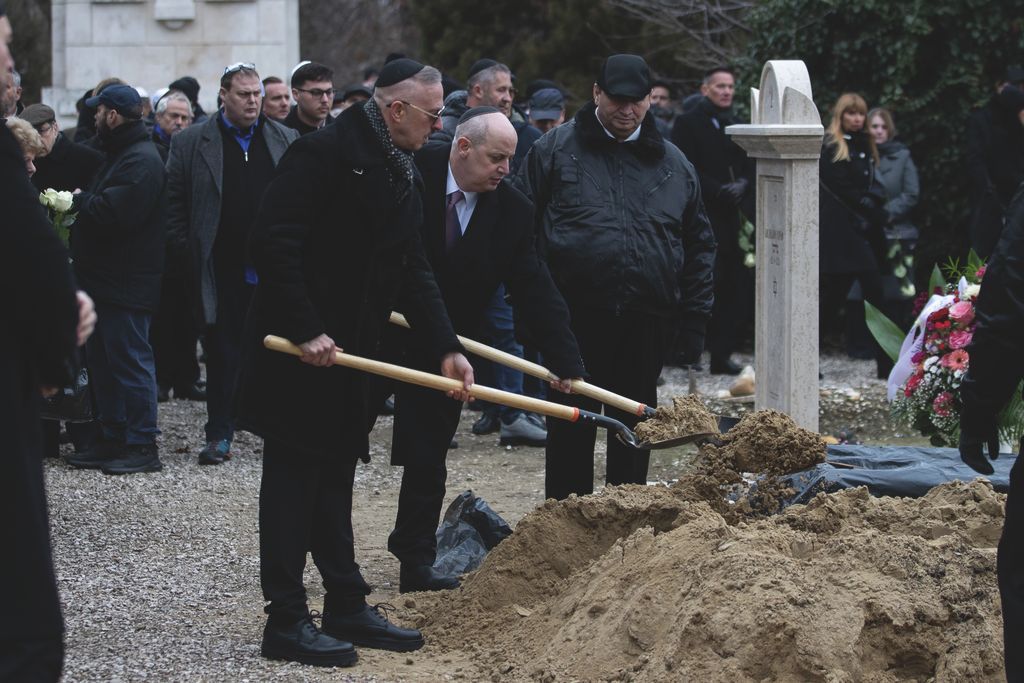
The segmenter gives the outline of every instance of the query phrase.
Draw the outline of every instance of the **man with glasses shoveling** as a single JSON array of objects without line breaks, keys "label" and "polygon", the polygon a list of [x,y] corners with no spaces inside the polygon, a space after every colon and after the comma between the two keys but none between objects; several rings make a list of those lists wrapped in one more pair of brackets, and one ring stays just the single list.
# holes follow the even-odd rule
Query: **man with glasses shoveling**
[{"label": "man with glasses shoveling", "polygon": [[[298,140],[285,155],[264,198],[250,244],[259,280],[246,324],[246,357],[240,389],[240,425],[265,439],[259,513],[261,578],[268,616],[261,652],[265,657],[328,666],[347,666],[356,662],[355,646],[401,651],[417,650],[425,644],[419,631],[391,624],[382,606],[366,604],[370,590],[355,559],[351,512],[356,461],[369,458],[368,430],[376,405],[370,407],[366,374],[330,365],[338,349],[359,356],[377,356],[382,328],[399,299],[408,303],[404,311],[434,359],[434,371],[461,381],[464,388],[451,396],[466,401],[474,377],[448,318],[418,235],[422,219],[421,182],[411,156],[440,124],[436,121],[443,102],[440,72],[403,57],[383,67],[372,99],[344,110],[335,124]],[[311,620],[302,574],[310,550],[326,590],[321,631]],[[302,349],[301,360],[262,348],[262,338],[270,333],[285,337]],[[344,207],[344,211],[324,210],[329,205]]]}]

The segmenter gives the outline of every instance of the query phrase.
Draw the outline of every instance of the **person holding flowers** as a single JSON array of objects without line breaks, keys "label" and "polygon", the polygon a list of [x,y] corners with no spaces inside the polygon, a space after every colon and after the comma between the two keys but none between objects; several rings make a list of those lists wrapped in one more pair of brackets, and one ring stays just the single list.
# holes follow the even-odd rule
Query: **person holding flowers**
[{"label": "person holding flowers", "polygon": [[[984,280],[975,307],[969,312],[974,319],[973,334],[958,336],[956,344],[967,342],[966,350],[954,349],[970,357],[971,363],[959,390],[963,404],[960,420],[959,451],[964,462],[982,474],[993,474],[993,466],[985,459],[985,449],[992,460],[998,457],[1000,439],[998,415],[1019,387],[1024,374],[1024,193],[1019,189],[1008,210],[1006,224],[984,273]],[[1023,438],[1017,459],[1011,471],[1003,532],[998,548],[997,570],[1004,624],[1005,670],[1008,681],[1024,681],[1024,651],[1018,646],[1024,638],[1024,474],[1019,453],[1024,447]],[[949,309],[950,321],[967,320],[968,310],[956,304]]]}]

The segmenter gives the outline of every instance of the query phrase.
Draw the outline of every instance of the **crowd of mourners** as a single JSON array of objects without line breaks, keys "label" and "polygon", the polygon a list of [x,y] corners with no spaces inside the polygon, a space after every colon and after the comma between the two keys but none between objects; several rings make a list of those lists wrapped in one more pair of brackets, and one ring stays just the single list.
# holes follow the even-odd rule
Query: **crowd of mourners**
[{"label": "crowd of mourners", "polygon": [[[351,525],[353,476],[379,413],[394,413],[392,463],[404,467],[397,518],[387,547],[401,562],[400,591],[455,589],[460,580],[435,571],[436,528],[445,492],[446,461],[470,387],[476,383],[613,417],[632,429],[641,417],[572,393],[572,380],[584,380],[654,407],[663,366],[709,364],[710,373],[736,375],[742,369],[733,358],[752,320],[755,163],[724,131],[732,123],[736,73],[726,65],[707,72],[698,91],[683,100],[635,54],[606,57],[583,104],[569,115],[567,92],[553,80],[535,80],[519,91],[512,67],[482,56],[465,74],[447,74],[396,53],[358,82],[337,88],[331,67],[304,61],[286,75],[266,75],[250,62],[222,66],[216,109],[203,110],[198,80],[187,75],[153,93],[111,76],[79,99],[77,126],[62,130],[57,113],[44,103],[25,105],[3,36],[0,92],[7,232],[23,231],[4,252],[6,285],[19,286],[50,278],[18,308],[18,322],[34,332],[4,355],[29,359],[12,379],[28,488],[14,504],[35,512],[20,542],[35,552],[13,580],[33,587],[13,599],[33,642],[4,619],[0,673],[59,675],[62,649],[39,466],[25,464],[40,452],[57,457],[63,416],[73,448],[67,464],[112,475],[160,471],[158,404],[170,400],[205,401],[207,420],[195,454],[202,466],[229,462],[236,428],[264,438],[259,524],[261,579],[268,617],[261,650],[265,657],[332,666],[352,665],[358,646],[408,652],[424,645],[421,632],[392,623],[383,608],[365,602],[371,590],[358,570]],[[832,106],[821,153],[821,330],[834,329],[843,310],[848,353],[876,360],[880,378],[891,364],[865,328],[862,299],[907,324],[913,299],[919,177],[909,150],[897,139],[896,114],[847,92]],[[1024,72],[1012,67],[968,123],[972,246],[983,256],[993,255],[1024,172]],[[597,425],[545,419],[531,411],[476,401],[475,435],[496,434],[503,445],[545,446],[545,496],[559,499],[592,493]],[[462,387],[443,393],[330,366],[341,351],[443,375]],[[608,438],[606,483],[646,483],[649,453]],[[457,333],[550,369],[545,383],[466,353]],[[37,194],[49,190],[72,192],[66,252]],[[321,623],[312,620],[301,578],[310,551],[327,590]],[[299,359],[263,347],[268,333],[290,340]],[[40,422],[36,385],[52,397]],[[387,324],[392,310],[404,313],[410,329]],[[61,398],[83,413],[61,415]]]}]

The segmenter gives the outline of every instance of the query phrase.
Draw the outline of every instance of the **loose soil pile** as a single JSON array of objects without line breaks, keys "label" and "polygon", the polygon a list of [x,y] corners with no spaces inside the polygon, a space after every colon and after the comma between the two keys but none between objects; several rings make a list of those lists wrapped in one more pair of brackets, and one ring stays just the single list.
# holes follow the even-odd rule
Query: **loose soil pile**
[{"label": "loose soil pile", "polygon": [[686,435],[706,433],[715,434],[719,432],[715,416],[707,409],[702,401],[694,395],[673,398],[671,405],[658,407],[654,416],[637,424],[635,431],[640,441],[648,443],[662,441]]},{"label": "loose soil pile", "polygon": [[623,486],[592,496],[547,502],[520,522],[514,534],[495,549],[461,589],[445,594],[407,596],[405,603],[425,629],[433,649],[472,653],[496,681],[864,681],[999,681],[1002,675],[1001,633],[994,550],[1002,525],[1004,498],[982,481],[941,485],[921,499],[871,498],[864,488],[823,495],[768,518],[730,524],[703,500],[694,500],[681,488]]},{"label": "loose soil pile", "polygon": [[[795,493],[782,476],[807,469],[825,460],[827,447],[821,436],[800,427],[787,415],[773,410],[762,410],[744,416],[738,423],[717,441],[702,445],[693,472],[679,478],[673,486],[686,500],[703,500],[731,524],[752,516],[776,514]],[[760,474],[754,482],[744,481],[743,473]]]}]

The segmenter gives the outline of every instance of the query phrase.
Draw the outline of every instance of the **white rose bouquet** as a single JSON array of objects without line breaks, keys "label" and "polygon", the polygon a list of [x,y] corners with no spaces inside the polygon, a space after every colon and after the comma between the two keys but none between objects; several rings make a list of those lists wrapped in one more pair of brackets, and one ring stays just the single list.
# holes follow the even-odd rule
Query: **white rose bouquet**
[{"label": "white rose bouquet", "polygon": [[49,217],[58,235],[65,244],[69,244],[69,229],[76,219],[78,214],[69,212],[73,205],[73,194],[68,191],[57,191],[51,187],[40,193],[39,200],[42,205],[47,208]]}]

